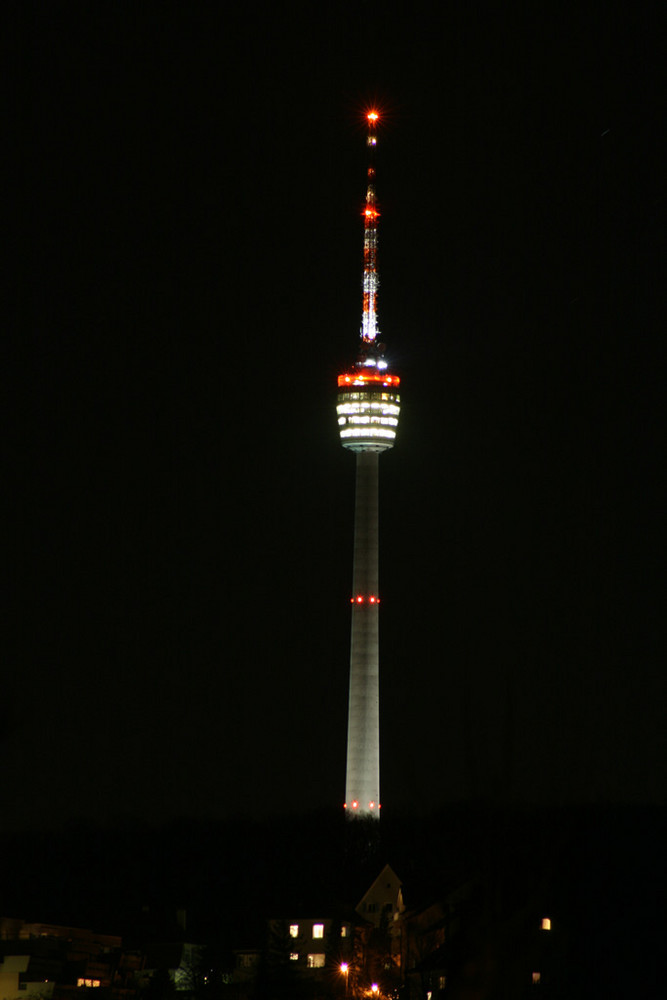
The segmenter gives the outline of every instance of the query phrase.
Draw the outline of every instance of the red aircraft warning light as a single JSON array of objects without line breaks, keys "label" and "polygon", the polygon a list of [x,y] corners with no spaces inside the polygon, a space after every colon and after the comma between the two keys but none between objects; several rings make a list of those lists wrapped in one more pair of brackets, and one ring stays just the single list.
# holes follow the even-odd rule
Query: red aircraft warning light
[{"label": "red aircraft warning light", "polygon": [[360,372],[349,373],[338,376],[338,386],[342,388],[355,385],[362,386],[368,385],[370,388],[377,384],[397,387],[400,383],[400,377],[382,372],[358,371]]}]

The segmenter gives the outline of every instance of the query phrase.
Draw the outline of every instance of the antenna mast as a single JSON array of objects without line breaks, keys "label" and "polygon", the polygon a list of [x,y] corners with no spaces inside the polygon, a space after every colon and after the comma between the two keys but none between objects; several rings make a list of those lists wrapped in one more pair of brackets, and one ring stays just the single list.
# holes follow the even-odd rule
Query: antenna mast
[{"label": "antenna mast", "polygon": [[377,327],[377,295],[379,283],[377,264],[378,227],[379,213],[377,209],[374,182],[375,175],[374,160],[374,152],[377,142],[375,127],[379,116],[376,111],[371,110],[367,115],[368,128],[367,143],[370,155],[370,160],[367,173],[368,181],[364,214],[364,262],[363,285],[363,307],[361,333],[363,346],[375,344],[379,334]]}]

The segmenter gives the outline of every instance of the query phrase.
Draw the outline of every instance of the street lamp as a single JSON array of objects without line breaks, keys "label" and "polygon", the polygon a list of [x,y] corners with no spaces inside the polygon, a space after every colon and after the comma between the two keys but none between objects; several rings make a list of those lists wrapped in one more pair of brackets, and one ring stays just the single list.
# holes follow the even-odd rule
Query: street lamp
[{"label": "street lamp", "polygon": [[349,966],[347,962],[340,963],[340,972],[344,975],[345,979],[345,995],[347,998],[348,992],[349,970]]}]

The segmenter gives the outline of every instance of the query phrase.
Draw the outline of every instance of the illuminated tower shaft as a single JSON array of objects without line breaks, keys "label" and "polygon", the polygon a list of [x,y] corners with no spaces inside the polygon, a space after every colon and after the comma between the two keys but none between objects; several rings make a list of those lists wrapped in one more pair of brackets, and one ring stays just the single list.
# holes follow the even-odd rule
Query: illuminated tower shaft
[{"label": "illuminated tower shaft", "polygon": [[[396,391],[400,378],[390,372],[383,358],[384,348],[378,341],[376,302],[378,285],[377,256],[377,211],[373,183],[375,169],[370,165],[364,217],[364,253],[363,306],[360,353],[354,366],[338,378],[338,420],[342,445],[357,453],[350,667],[346,784],[346,808],[348,817],[379,818],[380,800],[379,667],[379,544],[378,489],[379,454],[393,446],[400,409],[400,399]],[[376,145],[375,130],[376,113],[368,114],[369,130],[367,142],[372,151]]]},{"label": "illuminated tower shaft", "polygon": [[356,458],[356,483],[350,664],[346,786],[346,802],[349,809],[362,815],[367,812],[379,816],[380,787],[379,676],[379,569],[378,486],[379,454],[372,451],[359,451]]}]

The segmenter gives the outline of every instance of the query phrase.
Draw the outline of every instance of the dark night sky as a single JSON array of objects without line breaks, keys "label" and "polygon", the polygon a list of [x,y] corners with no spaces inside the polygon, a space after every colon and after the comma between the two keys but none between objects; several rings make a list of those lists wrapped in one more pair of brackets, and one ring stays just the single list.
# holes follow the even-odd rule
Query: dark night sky
[{"label": "dark night sky", "polygon": [[664,669],[657,642],[662,609],[656,581],[661,537],[658,329],[665,275],[657,18],[642,5],[528,5],[523,14],[457,0],[448,4],[256,4],[244,11],[221,4],[16,4],[11,8],[10,133],[18,169],[18,230],[10,307],[10,404],[7,441],[18,471],[11,476],[9,648],[1,706],[3,824],[53,826],[81,814],[102,820],[291,812],[338,804],[344,783],[354,461],[337,443],[334,376],[354,357],[359,326],[365,151],[359,112],[372,97],[388,112],[379,147],[380,327],[404,386],[399,443],[381,462],[383,804],[386,809],[425,811],[460,797],[543,802],[660,801],[667,786]]}]

